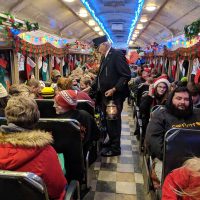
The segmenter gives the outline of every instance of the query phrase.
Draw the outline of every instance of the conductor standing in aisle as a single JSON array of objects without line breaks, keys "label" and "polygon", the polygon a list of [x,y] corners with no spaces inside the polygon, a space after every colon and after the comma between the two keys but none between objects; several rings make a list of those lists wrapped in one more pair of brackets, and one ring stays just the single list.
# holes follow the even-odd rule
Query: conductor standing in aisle
[{"label": "conductor standing in aisle", "polygon": [[131,73],[128,64],[125,57],[124,53],[120,50],[113,49],[108,41],[106,36],[104,36],[93,39],[94,46],[101,55],[102,57],[98,74],[91,88],[99,93],[101,106],[105,117],[106,115],[106,107],[109,101],[113,100],[115,105],[117,106],[117,119],[113,120],[106,119],[107,130],[109,138],[109,141],[105,144],[103,149],[101,155],[107,157],[113,156],[117,156],[121,154],[120,142],[121,132],[121,112],[123,108],[123,103],[125,99],[129,94],[128,83],[129,79],[130,81]]}]

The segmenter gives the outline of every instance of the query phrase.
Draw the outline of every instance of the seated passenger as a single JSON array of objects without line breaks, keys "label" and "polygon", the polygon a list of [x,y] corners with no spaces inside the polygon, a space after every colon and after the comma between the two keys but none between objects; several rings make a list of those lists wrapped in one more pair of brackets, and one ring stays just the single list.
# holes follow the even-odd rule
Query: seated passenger
[{"label": "seated passenger", "polygon": [[51,145],[53,143],[53,139],[50,133],[38,130],[34,130],[34,127],[38,121],[40,116],[37,105],[34,99],[23,96],[17,97],[11,97],[8,101],[7,105],[5,109],[5,113],[8,125],[2,125],[0,128],[0,169],[5,170],[25,172],[32,172],[36,174],[41,177],[44,181],[47,187],[48,192],[50,199],[63,199],[65,192],[66,183],[67,183],[58,160],[57,154]]},{"label": "seated passenger", "polygon": [[53,99],[55,95],[55,92],[53,88],[51,87],[44,87],[41,91],[41,97],[44,99]]},{"label": "seated passenger", "polygon": [[83,77],[82,79],[81,77],[80,83],[80,87],[81,91],[88,93],[89,93],[90,88],[91,84],[91,79],[87,77]]},{"label": "seated passenger", "polygon": [[193,106],[196,108],[200,108],[200,84],[196,84],[192,82],[191,82],[189,83],[188,83],[187,87],[190,92],[192,96]]},{"label": "seated passenger", "polygon": [[165,179],[162,189],[162,200],[196,200],[200,199],[200,158],[195,157],[186,161],[183,166],[174,170],[169,174],[167,176]]},{"label": "seated passenger", "polygon": [[21,96],[34,98],[35,96],[30,87],[24,84],[13,84],[9,89],[9,95],[12,96]]},{"label": "seated passenger", "polygon": [[32,79],[28,80],[27,84],[31,89],[34,94],[36,99],[41,99],[42,98],[41,93],[41,86],[39,81],[34,78],[30,78]]},{"label": "seated passenger", "polygon": [[55,69],[54,69],[51,74],[51,79],[52,81],[51,86],[55,91],[57,88],[57,82],[61,76],[60,71]]},{"label": "seated passenger", "polygon": [[149,121],[151,109],[155,106],[158,105],[165,105],[168,96],[168,92],[170,85],[169,81],[166,79],[161,77],[155,80],[154,83],[149,86],[149,91],[147,96],[142,97],[140,107],[139,105],[141,117],[142,119],[143,133],[145,133],[146,129],[147,126]]},{"label": "seated passenger", "polygon": [[157,173],[158,178],[161,179],[162,167],[163,154],[163,150],[164,136],[167,131],[172,128],[181,128],[198,129],[200,128],[199,123],[194,123],[200,121],[200,113],[199,109],[193,109],[192,98],[187,88],[185,87],[178,87],[169,96],[167,101],[166,108],[161,108],[160,110],[156,110],[151,117],[151,118],[147,127],[146,134],[146,139],[145,137],[147,147],[152,158],[156,158],[155,161],[156,162],[155,169]]},{"label": "seated passenger", "polygon": [[58,114],[58,118],[64,118],[75,119],[80,123],[81,129],[81,135],[83,144],[86,148],[87,151],[87,149],[94,140],[98,140],[99,136],[99,130],[93,117],[87,112],[83,110],[76,110],[77,102],[77,91],[71,90],[65,90],[61,91],[55,96],[54,101],[54,106],[56,110],[56,114]]},{"label": "seated passenger", "polygon": [[57,82],[57,87],[58,91],[66,90],[71,89],[72,89],[72,78],[68,77],[61,77]]},{"label": "seated passenger", "polygon": [[[60,78],[57,83],[58,89],[58,91],[67,90],[76,90],[73,87],[73,81],[70,77],[66,78],[62,77],[64,78]],[[76,89],[77,93],[77,100],[86,100],[90,101],[90,104],[93,108],[95,104],[94,102],[87,93],[82,91],[77,91]]]},{"label": "seated passenger", "polygon": [[140,101],[142,96],[142,94],[144,91],[148,91],[149,85],[150,84],[146,84],[147,81],[150,76],[150,69],[146,68],[143,69],[145,70],[141,70],[141,78],[140,76],[137,78],[136,78],[133,90],[134,94],[135,92],[136,100],[136,105],[140,106],[138,105],[140,105]]}]

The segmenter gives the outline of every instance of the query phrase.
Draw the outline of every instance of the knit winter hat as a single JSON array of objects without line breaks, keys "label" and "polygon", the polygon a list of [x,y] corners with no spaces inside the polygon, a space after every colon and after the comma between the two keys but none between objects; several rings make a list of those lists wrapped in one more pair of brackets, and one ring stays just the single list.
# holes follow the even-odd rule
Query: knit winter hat
[{"label": "knit winter hat", "polygon": [[75,109],[77,105],[77,91],[73,90],[65,90],[61,91],[57,94],[55,98],[55,102],[60,106],[64,108],[73,109]]},{"label": "knit winter hat", "polygon": [[2,98],[8,96],[8,92],[7,91],[0,82],[0,98]]},{"label": "knit winter hat", "polygon": [[154,88],[157,87],[158,84],[161,83],[165,83],[167,86],[169,90],[170,84],[170,83],[167,79],[162,77],[158,77],[158,78],[154,80]]},{"label": "knit winter hat", "polygon": [[51,87],[44,87],[41,91],[41,93],[42,97],[47,98],[53,98],[55,93],[54,89]]},{"label": "knit winter hat", "polygon": [[51,77],[56,77],[61,76],[61,74],[59,70],[54,69],[51,74],[53,76]]},{"label": "knit winter hat", "polygon": [[146,67],[142,70],[149,73],[151,72],[151,69],[147,67]]},{"label": "knit winter hat", "polygon": [[188,78],[186,77],[182,77],[181,80],[181,82],[188,82]]}]

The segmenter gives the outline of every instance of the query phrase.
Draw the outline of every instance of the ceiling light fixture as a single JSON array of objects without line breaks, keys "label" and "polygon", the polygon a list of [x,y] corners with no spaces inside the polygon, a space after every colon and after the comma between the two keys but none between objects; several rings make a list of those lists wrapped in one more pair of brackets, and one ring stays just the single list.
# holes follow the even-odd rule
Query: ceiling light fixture
[{"label": "ceiling light fixture", "polygon": [[147,17],[141,17],[140,22],[144,23],[148,21]]},{"label": "ceiling light fixture", "polygon": [[147,5],[145,8],[146,10],[151,12],[157,9],[157,6],[155,5]]},{"label": "ceiling light fixture", "polygon": [[137,27],[137,29],[141,30],[142,28],[143,30],[143,25],[142,24],[138,24]]},{"label": "ceiling light fixture", "polygon": [[87,10],[84,8],[80,8],[79,12],[79,16],[84,18],[88,16]]},{"label": "ceiling light fixture", "polygon": [[62,0],[65,2],[69,2],[70,3],[75,1],[73,0]]},{"label": "ceiling light fixture", "polygon": [[137,34],[133,34],[132,38],[133,37],[137,37],[138,35]]},{"label": "ceiling light fixture", "polygon": [[129,43],[129,45],[132,45],[133,43],[132,39]]},{"label": "ceiling light fixture", "polygon": [[[81,0],[82,3],[86,8],[93,18],[98,24],[101,28],[103,31],[107,36],[109,40],[109,41],[113,43],[113,42],[110,35],[109,34],[105,28],[103,24],[96,15],[93,9],[92,10],[89,3],[88,2],[90,1],[85,0]],[[142,0],[138,0],[140,1]]]},{"label": "ceiling light fixture", "polygon": [[94,26],[95,25],[95,21],[92,19],[90,19],[88,23],[90,26]]},{"label": "ceiling light fixture", "polygon": [[140,31],[139,30],[135,30],[134,32],[135,34],[139,34]]},{"label": "ceiling light fixture", "polygon": [[97,25],[94,29],[96,32],[100,31],[100,29]]},{"label": "ceiling light fixture", "polygon": [[101,30],[99,33],[100,36],[103,36],[104,34]]},{"label": "ceiling light fixture", "polygon": [[132,21],[131,28],[130,26],[130,31],[128,36],[127,43],[128,44],[131,38],[132,34],[134,30],[139,17],[141,13],[144,2],[144,0],[138,0],[137,10],[136,10],[134,15],[135,17]]}]

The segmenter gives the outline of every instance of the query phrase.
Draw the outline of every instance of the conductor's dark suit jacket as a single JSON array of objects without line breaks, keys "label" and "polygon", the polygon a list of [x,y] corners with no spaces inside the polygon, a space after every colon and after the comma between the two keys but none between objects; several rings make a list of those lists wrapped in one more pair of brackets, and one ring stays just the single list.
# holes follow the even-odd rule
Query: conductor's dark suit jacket
[{"label": "conductor's dark suit jacket", "polygon": [[128,83],[131,77],[131,72],[128,64],[124,55],[121,51],[122,50],[116,50],[112,48],[111,48],[107,56],[102,62],[97,76],[92,86],[92,89],[96,91],[100,92],[100,94],[104,96],[105,92],[110,89],[114,87],[116,88],[116,92],[114,94],[113,99],[123,98],[124,99],[128,96],[129,92]]}]

